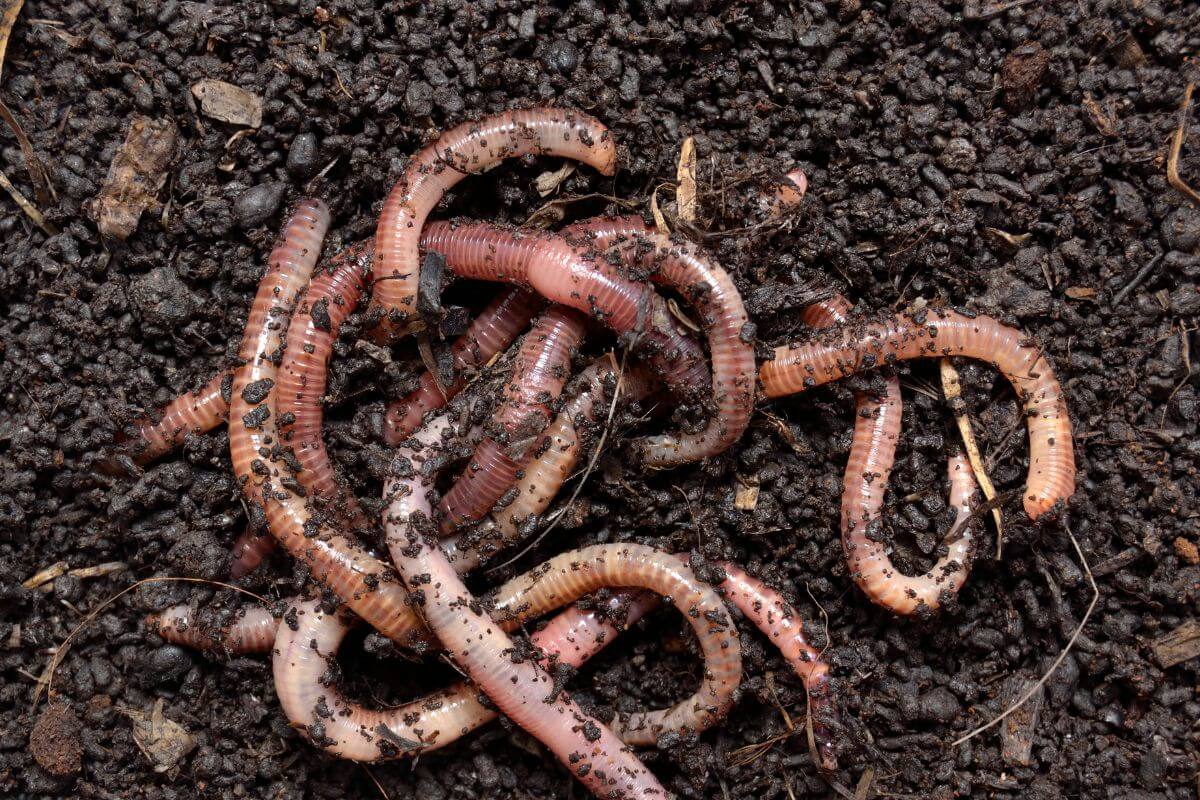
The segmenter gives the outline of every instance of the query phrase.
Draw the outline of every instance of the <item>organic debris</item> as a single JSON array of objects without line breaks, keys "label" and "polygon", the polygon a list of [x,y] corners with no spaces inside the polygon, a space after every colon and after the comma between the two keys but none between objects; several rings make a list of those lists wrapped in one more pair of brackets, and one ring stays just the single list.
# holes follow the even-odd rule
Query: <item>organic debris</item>
[{"label": "organic debris", "polygon": [[177,129],[170,119],[156,120],[144,117],[135,117],[130,124],[124,144],[113,159],[100,194],[94,199],[90,210],[102,235],[123,241],[135,231],[143,211],[159,206],[157,196],[166,181],[167,172],[176,151]]}]

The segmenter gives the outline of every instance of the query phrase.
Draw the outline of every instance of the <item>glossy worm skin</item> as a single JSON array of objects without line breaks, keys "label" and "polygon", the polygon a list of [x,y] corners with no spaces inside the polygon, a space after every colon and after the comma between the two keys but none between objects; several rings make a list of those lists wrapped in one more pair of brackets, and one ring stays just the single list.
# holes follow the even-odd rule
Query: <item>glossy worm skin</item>
[{"label": "glossy worm skin", "polygon": [[666,731],[705,730],[723,718],[734,703],[742,675],[741,650],[737,632],[719,595],[709,586],[701,582],[683,560],[677,556],[635,543],[590,546],[561,554],[542,565],[534,572],[535,579],[521,577],[499,589],[492,613],[500,621],[527,605],[537,608],[556,608],[601,588],[645,588],[669,599],[694,629],[703,654],[704,672],[700,687],[692,696],[669,709],[635,713],[613,721],[612,729],[626,744],[651,745]]},{"label": "glossy worm skin", "polygon": [[342,323],[356,307],[363,292],[372,257],[371,243],[367,241],[345,249],[334,258],[328,269],[323,269],[311,279],[304,298],[296,309],[287,330],[286,343],[275,389],[280,418],[277,426],[283,442],[290,444],[300,468],[296,478],[311,496],[337,502],[327,503],[327,507],[337,511],[348,527],[360,529],[370,527],[353,494],[339,483],[322,438],[323,411],[322,402],[327,385],[328,362]]},{"label": "glossy worm skin", "polygon": [[504,112],[460,125],[444,134],[413,157],[383,205],[376,232],[377,256],[373,269],[374,286],[372,308],[378,307],[385,315],[380,325],[384,333],[393,336],[404,331],[414,313],[419,273],[418,241],[428,215],[450,188],[469,175],[483,173],[504,159],[531,154],[569,158],[586,163],[604,175],[613,175],[616,165],[616,146],[607,128],[595,118],[578,112],[553,108],[535,108]]},{"label": "glossy worm skin", "polygon": [[189,435],[206,433],[226,420],[233,375],[230,371],[221,371],[198,390],[180,395],[154,414],[141,418],[137,424],[137,432],[124,448],[138,465],[145,465],[181,445]]},{"label": "glossy worm skin", "polygon": [[1075,470],[1070,422],[1063,393],[1047,359],[1038,348],[1025,342],[1024,334],[989,317],[938,309],[922,312],[918,317],[902,314],[880,323],[835,329],[812,343],[797,343],[776,348],[773,360],[764,364],[758,374],[765,396],[778,397],[795,393],[891,361],[928,357],[963,356],[983,360],[995,366],[1014,386],[1028,416],[1030,464],[1023,507],[1034,520],[1074,494]]},{"label": "glossy worm skin", "polygon": [[706,333],[711,356],[714,411],[704,429],[698,433],[650,437],[638,443],[646,463],[654,467],[667,467],[700,460],[721,453],[739,439],[748,425],[754,407],[756,366],[753,345],[753,329],[739,292],[727,272],[692,243],[663,236],[649,229],[639,216],[596,219],[570,226],[565,233],[588,236],[601,249],[615,244],[624,262],[649,272],[653,280],[676,289],[698,311],[701,326]]},{"label": "glossy worm skin", "polygon": [[432,372],[423,372],[418,388],[403,398],[388,404],[385,417],[385,441],[394,448],[419,428],[426,414],[443,406],[466,386],[475,371],[488,364],[494,356],[506,349],[527,326],[543,304],[543,300],[533,292],[517,287],[506,287],[479,314],[452,346],[453,377],[444,394]]},{"label": "glossy worm skin", "polygon": [[312,517],[302,488],[282,453],[276,428],[278,417],[276,354],[283,342],[283,331],[300,290],[307,282],[316,263],[329,218],[328,210],[321,201],[305,200],[300,203],[269,260],[268,267],[256,294],[239,354],[245,365],[237,373],[233,386],[229,431],[232,463],[247,502],[263,507],[270,532],[294,557],[308,565],[314,575],[355,612],[384,635],[401,642],[421,626],[407,601],[407,595],[389,568],[345,536],[318,525]]},{"label": "glossy worm skin", "polygon": [[148,627],[169,642],[203,651],[228,653],[229,655],[266,652],[273,646],[279,624],[267,608],[259,605],[250,605],[238,610],[236,620],[215,632],[198,624],[192,609],[185,604],[173,606],[157,614],[148,615],[147,620]]},{"label": "glossy worm skin", "polygon": [[[496,718],[496,710],[482,706],[478,688],[464,680],[441,691],[386,710],[372,710],[348,698],[326,680],[330,663],[351,625],[340,616],[322,612],[315,601],[302,601],[292,604],[274,640],[273,668],[277,694],[291,724],[305,731],[313,743],[337,757],[366,762],[417,755],[444,747]],[[540,664],[582,665],[657,604],[653,598],[624,594],[612,596],[599,611],[573,606],[554,617],[530,638],[542,652]]]},{"label": "glossy worm skin", "polygon": [[424,248],[444,255],[448,268],[460,277],[528,286],[550,301],[574,308],[603,323],[620,336],[633,339],[639,353],[677,396],[688,397],[709,392],[710,378],[705,355],[697,342],[678,328],[663,299],[648,284],[630,279],[594,252],[552,234],[519,231],[482,223],[436,223],[428,224],[421,238]]},{"label": "glossy worm skin", "polygon": [[813,732],[822,770],[835,770],[837,765],[834,736],[829,723],[837,720],[837,713],[831,695],[828,664],[821,658],[821,653],[810,645],[803,631],[802,621],[779,594],[732,563],[725,562],[720,564],[727,576],[719,585],[728,601],[734,605],[779,648],[784,658],[803,681],[809,698],[810,717],[813,723]]},{"label": "glossy worm skin", "polygon": [[502,389],[502,398],[491,420],[487,436],[481,441],[463,472],[441,501],[439,508],[444,534],[485,516],[516,481],[518,473],[551,420],[555,405],[569,376],[572,359],[586,332],[586,319],[576,310],[554,305],[540,316],[523,339],[515,359],[511,376]]},{"label": "glossy worm skin", "polygon": [[267,557],[278,548],[278,543],[269,531],[257,531],[248,525],[235,541],[231,549],[231,558],[230,577],[236,580],[245,576],[256,570]]},{"label": "glossy worm skin", "polygon": [[548,747],[597,798],[666,798],[665,789],[609,728],[587,716],[539,664],[517,658],[514,642],[477,603],[437,544],[429,499],[433,478],[422,466],[428,458],[436,456],[437,446],[448,426],[444,418],[434,420],[397,453],[392,476],[385,485],[384,531],[392,557],[424,619],[457,665],[502,713]]},{"label": "glossy worm skin", "polygon": [[[905,576],[893,566],[884,546],[870,537],[872,526],[878,523],[899,437],[903,407],[899,377],[888,376],[882,402],[862,392],[856,396],[855,425],[850,454],[845,473],[841,512],[841,529],[843,546],[852,577],[869,599],[896,614],[914,614],[918,609],[937,610],[945,597],[955,595],[970,571],[972,539],[970,528],[962,525],[969,515],[976,482],[963,454],[952,454],[947,461],[951,487],[950,506],[956,510],[958,517],[944,541],[946,552],[931,569],[919,576]],[[843,296],[837,295],[804,308],[801,315],[805,323],[817,329],[846,322],[851,306]]]},{"label": "glossy worm skin", "polygon": [[530,523],[546,510],[576,466],[588,430],[597,424],[602,412],[606,413],[613,393],[620,387],[620,401],[638,401],[650,393],[654,382],[641,366],[628,367],[619,381],[611,358],[602,356],[573,379],[566,394],[569,398],[533,450],[538,456],[522,466],[522,477],[514,484],[513,501],[494,511],[478,532],[443,539],[442,544],[460,573],[473,569],[523,538]]}]

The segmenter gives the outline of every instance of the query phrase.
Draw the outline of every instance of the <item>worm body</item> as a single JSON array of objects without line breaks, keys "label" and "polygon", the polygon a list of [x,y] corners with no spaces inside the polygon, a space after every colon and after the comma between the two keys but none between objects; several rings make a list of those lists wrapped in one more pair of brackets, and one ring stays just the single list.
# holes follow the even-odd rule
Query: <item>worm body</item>
[{"label": "worm body", "polygon": [[269,651],[275,640],[278,622],[264,606],[251,605],[239,610],[237,617],[233,622],[215,631],[207,630],[198,623],[192,610],[188,605],[176,605],[147,618],[148,625],[164,639],[173,643],[204,651],[218,651],[233,654],[258,653]]},{"label": "worm body", "polygon": [[517,354],[511,376],[502,389],[503,397],[491,420],[489,435],[480,442],[466,468],[439,505],[445,532],[482,518],[516,481],[519,470],[551,421],[553,408],[568,378],[572,358],[585,333],[586,320],[579,312],[556,304],[541,315],[524,338]]},{"label": "worm body", "polygon": [[623,744],[609,728],[587,717],[567,694],[555,688],[554,681],[540,665],[523,659],[514,659],[515,645],[470,594],[434,539],[429,496],[433,479],[421,466],[427,458],[436,454],[437,444],[448,428],[445,418],[432,420],[415,438],[415,445],[398,450],[393,477],[385,485],[384,531],[393,559],[429,627],[443,644],[452,659],[504,714],[548,747],[572,773],[598,798],[666,798],[664,789],[642,763]]},{"label": "worm body", "polygon": [[784,658],[803,681],[810,700],[810,713],[813,724],[813,732],[822,769],[836,770],[836,750],[832,731],[828,723],[836,719],[836,709],[832,701],[829,680],[829,667],[819,653],[808,641],[803,631],[802,622],[782,596],[732,563],[720,564],[727,576],[720,586],[727,600],[734,605],[779,648]]},{"label": "worm body", "polygon": [[189,435],[206,433],[226,420],[232,379],[230,371],[221,371],[198,390],[180,395],[154,414],[141,418],[137,424],[137,432],[122,447],[138,465],[145,465],[181,445]]},{"label": "worm body", "polygon": [[235,375],[230,412],[230,440],[232,463],[247,502],[263,507],[270,532],[293,556],[309,566],[315,576],[372,626],[388,637],[401,642],[420,625],[392,571],[345,536],[316,525],[304,498],[304,491],[279,447],[275,356],[283,342],[283,329],[300,292],[314,268],[329,219],[328,210],[321,201],[305,200],[300,203],[269,260],[268,267],[256,294],[239,354],[245,365]]},{"label": "worm body", "polygon": [[383,312],[382,326],[386,334],[395,335],[405,329],[414,314],[419,271],[418,241],[428,215],[447,190],[469,175],[482,173],[504,159],[531,154],[564,157],[587,163],[605,176],[615,173],[616,147],[607,128],[591,116],[563,109],[534,108],[505,112],[455,127],[413,157],[383,205],[376,232],[377,256],[373,269],[374,286],[372,304]]},{"label": "worm body", "polygon": [[[969,514],[975,483],[969,464],[962,454],[952,454],[948,460],[948,472],[951,486],[950,503],[959,516],[944,540],[946,552],[929,571],[919,576],[905,576],[894,567],[883,545],[871,537],[871,526],[878,523],[900,433],[903,406],[899,377],[888,376],[882,402],[862,392],[856,396],[855,425],[850,454],[845,472],[841,511],[841,530],[843,546],[852,577],[870,600],[898,614],[909,615],[922,608],[935,610],[942,606],[942,598],[957,593],[969,573],[972,539],[970,528],[963,525]],[[850,303],[841,294],[805,307],[801,315],[805,323],[817,329],[845,322],[851,310]]]},{"label": "worm body", "polygon": [[1072,495],[1075,487],[1075,470],[1070,423],[1063,393],[1045,356],[1018,331],[984,315],[971,316],[947,310],[931,310],[916,318],[903,314],[878,324],[835,329],[812,344],[798,343],[775,348],[773,360],[763,364],[758,376],[766,397],[786,396],[890,361],[929,357],[965,356],[990,362],[1013,384],[1028,416],[1030,462],[1024,505],[1027,514],[1035,519]]},{"label": "worm body", "polygon": [[[325,614],[314,601],[294,602],[272,641],[274,648],[273,666],[277,693],[288,721],[306,731],[313,743],[338,757],[359,761],[372,761],[415,755],[441,748],[496,718],[496,711],[480,704],[478,688],[465,681],[419,699],[385,710],[372,710],[347,698],[326,679],[329,665],[351,624],[337,614]],[[644,596],[615,595],[598,611],[573,606],[557,615],[530,637],[542,653],[541,661],[580,667],[654,606],[654,602]]]},{"label": "worm body", "polygon": [[231,549],[232,560],[230,570],[230,576],[234,579],[242,578],[257,569],[266,558],[277,548],[278,544],[269,531],[256,531],[248,525],[235,541]]},{"label": "worm body", "polygon": [[646,283],[632,280],[587,248],[574,246],[562,237],[541,233],[525,233],[481,223],[430,223],[420,238],[425,249],[443,254],[451,271],[462,277],[528,286],[550,301],[574,308],[603,323],[617,334],[632,339],[637,350],[677,396],[689,397],[709,390],[710,378],[703,351],[691,337],[680,331],[662,298]]},{"label": "worm body", "polygon": [[440,387],[434,375],[428,371],[422,374],[418,388],[402,399],[388,404],[385,421],[385,441],[394,447],[416,431],[427,413],[442,407],[465,387],[474,371],[484,366],[495,356],[509,346],[529,323],[543,302],[535,293],[516,287],[505,287],[470,324],[467,330],[452,346],[454,370],[452,380],[444,387]]},{"label": "worm body", "polygon": [[371,261],[371,244],[370,240],[353,245],[339,253],[328,270],[322,270],[310,281],[304,298],[296,309],[287,330],[286,344],[278,373],[277,402],[280,418],[278,429],[285,442],[289,442],[300,466],[297,478],[308,493],[316,497],[339,501],[328,505],[337,509],[350,528],[363,528],[369,525],[352,493],[339,484],[322,438],[323,409],[321,404],[327,385],[328,362],[341,324],[359,303]]},{"label": "worm body", "polygon": [[605,248],[615,244],[624,261],[650,273],[653,280],[676,289],[697,311],[708,340],[712,367],[713,412],[704,429],[697,433],[650,437],[638,443],[649,466],[665,467],[699,460],[721,453],[742,436],[753,411],[755,391],[755,364],[752,327],[740,295],[728,273],[691,243],[662,236],[650,230],[639,217],[619,217],[589,221],[569,227],[566,232],[590,236],[598,247]]}]

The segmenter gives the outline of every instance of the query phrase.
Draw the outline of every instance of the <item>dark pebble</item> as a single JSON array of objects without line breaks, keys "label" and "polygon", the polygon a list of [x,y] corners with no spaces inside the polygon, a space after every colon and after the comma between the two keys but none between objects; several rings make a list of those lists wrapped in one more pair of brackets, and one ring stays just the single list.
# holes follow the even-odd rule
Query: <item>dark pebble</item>
[{"label": "dark pebble", "polygon": [[281,183],[264,183],[250,188],[241,194],[234,203],[233,209],[234,217],[238,225],[244,228],[252,228],[263,224],[277,212],[282,204],[286,187]]},{"label": "dark pebble", "polygon": [[1162,233],[1169,246],[1173,249],[1186,252],[1197,251],[1200,247],[1200,210],[1186,203],[1170,213],[1162,223]]},{"label": "dark pebble", "polygon": [[919,702],[920,715],[923,720],[949,724],[955,720],[961,715],[961,706],[957,698],[947,689],[943,687],[937,687],[921,696]]},{"label": "dark pebble", "polygon": [[543,63],[547,70],[555,71],[564,75],[571,75],[579,64],[579,52],[575,45],[565,39],[557,39],[548,46],[543,56]]},{"label": "dark pebble", "polygon": [[172,645],[163,645],[150,653],[146,660],[145,667],[148,679],[156,685],[165,686],[177,684],[192,667],[193,663],[190,654],[182,648]]},{"label": "dark pebble", "polygon": [[313,176],[320,166],[319,149],[319,143],[316,135],[312,133],[301,133],[294,138],[288,153],[286,165],[289,172],[295,177],[304,179]]}]

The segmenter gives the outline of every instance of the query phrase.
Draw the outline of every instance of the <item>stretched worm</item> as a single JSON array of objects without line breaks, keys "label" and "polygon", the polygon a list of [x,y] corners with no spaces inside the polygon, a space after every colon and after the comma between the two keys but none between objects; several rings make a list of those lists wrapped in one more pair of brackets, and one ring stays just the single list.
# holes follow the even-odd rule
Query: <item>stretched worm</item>
[{"label": "stretched worm", "polygon": [[[592,363],[573,379],[567,391],[568,400],[532,451],[540,455],[522,466],[523,475],[514,485],[512,502],[494,511],[478,532],[448,537],[441,544],[460,573],[471,570],[523,537],[529,522],[545,511],[576,466],[586,429],[596,426],[601,411],[618,386],[618,379],[611,358],[603,357]],[[650,393],[653,382],[642,366],[635,366],[626,370],[619,381],[621,400],[636,401]]]},{"label": "stretched worm", "polygon": [[556,108],[533,108],[503,112],[474,122],[465,123],[449,131],[414,156],[390,192],[382,208],[376,233],[377,258],[373,268],[374,289],[371,307],[382,310],[381,333],[392,337],[404,331],[414,313],[419,274],[419,239],[427,217],[447,190],[469,175],[485,172],[503,159],[531,154],[570,158],[588,164],[604,175],[613,175],[616,165],[616,146],[606,126],[586,114]]},{"label": "stretched worm", "polygon": [[[274,641],[273,666],[277,693],[285,714],[293,725],[302,728],[316,745],[338,757],[359,761],[372,761],[416,755],[441,748],[496,718],[498,712],[481,704],[479,690],[467,681],[387,710],[371,710],[347,698],[327,681],[328,661],[334,657],[351,624],[337,614],[324,614],[313,600],[293,603]],[[655,598],[621,593],[610,598],[599,611],[573,606],[560,613],[530,637],[542,653],[538,662],[544,666],[558,663],[578,668],[656,605]]]},{"label": "stretched worm", "polygon": [[423,473],[421,455],[437,449],[437,443],[449,426],[444,418],[434,420],[412,440],[415,444],[398,451],[392,476],[385,485],[384,496],[387,507],[383,518],[386,540],[397,568],[410,588],[410,596],[452,659],[507,717],[545,744],[597,798],[666,798],[666,792],[658,781],[609,728],[586,716],[568,694],[556,688],[553,679],[539,664],[520,658],[512,640],[477,603],[437,544],[429,496],[434,476]]},{"label": "stretched worm", "polygon": [[585,333],[587,320],[576,310],[554,305],[541,315],[523,339],[515,360],[511,376],[502,389],[503,396],[490,422],[489,434],[481,441],[464,471],[440,502],[443,529],[446,533],[483,517],[516,482],[519,471],[551,420],[553,408],[568,378],[572,358]]},{"label": "stretched worm", "polygon": [[[842,542],[852,577],[870,600],[900,615],[912,614],[922,607],[935,611],[942,605],[942,598],[956,594],[969,573],[972,541],[970,529],[962,524],[969,516],[975,483],[969,464],[961,453],[952,454],[948,460],[948,472],[951,484],[950,505],[958,511],[958,518],[945,538],[946,552],[929,571],[919,576],[906,576],[894,568],[884,546],[871,538],[872,525],[878,522],[895,454],[902,418],[902,398],[899,377],[888,376],[882,403],[864,392],[856,395],[855,426],[849,458],[845,472],[841,512]],[[812,304],[802,310],[801,319],[811,327],[822,328],[845,322],[851,307],[846,298],[836,295],[829,299]]]},{"label": "stretched worm", "polygon": [[[129,456],[138,465],[145,465],[181,445],[189,435],[205,433],[217,427],[226,419],[232,379],[230,371],[223,371],[213,376],[201,389],[180,395],[155,413],[146,415],[138,421],[136,433],[122,443],[121,452]],[[118,466],[113,465],[114,470],[121,471]]]},{"label": "stretched worm", "polygon": [[342,323],[357,305],[364,289],[372,253],[371,242],[367,241],[347,247],[335,257],[328,270],[323,270],[310,281],[304,298],[293,314],[289,324],[276,389],[279,415],[278,430],[283,441],[290,442],[300,469],[295,477],[311,496],[336,501],[327,505],[337,510],[350,529],[364,529],[370,525],[352,493],[339,484],[322,438],[323,411],[321,402],[326,390],[328,362]]},{"label": "stretched worm", "polygon": [[302,200],[269,259],[268,268],[258,288],[239,353],[245,365],[236,373],[232,394],[229,432],[232,462],[246,501],[263,507],[270,532],[294,557],[309,566],[314,576],[332,590],[342,601],[385,636],[400,641],[421,628],[417,617],[408,604],[407,594],[395,578],[395,573],[347,537],[321,526],[311,517],[302,486],[295,480],[293,467],[287,463],[276,429],[278,417],[276,356],[283,343],[282,332],[301,288],[306,284],[318,258],[329,215],[325,204],[316,200]]},{"label": "stretched worm", "polygon": [[753,346],[753,328],[738,291],[729,275],[692,243],[659,235],[648,228],[639,216],[595,219],[567,227],[564,234],[588,236],[600,249],[615,245],[626,264],[646,270],[655,281],[675,288],[697,311],[707,336],[711,356],[714,411],[704,429],[697,433],[649,437],[639,443],[644,459],[650,466],[665,467],[699,460],[721,453],[741,437],[753,412],[756,368]]},{"label": "stretched worm", "polygon": [[186,604],[173,606],[161,612],[147,616],[148,627],[169,642],[198,650],[234,654],[259,653],[269,651],[275,641],[278,622],[266,607],[257,605],[246,606],[238,611],[235,619],[224,627],[213,631],[197,623],[193,610]]},{"label": "stretched worm", "polygon": [[1034,520],[1074,494],[1075,472],[1070,423],[1063,393],[1047,359],[1037,347],[1024,343],[1025,335],[984,315],[975,316],[947,310],[930,310],[914,316],[902,314],[881,323],[838,328],[812,343],[796,343],[775,348],[773,360],[764,364],[758,374],[765,396],[777,397],[795,393],[887,362],[924,357],[966,356],[990,362],[1013,384],[1028,416],[1030,464],[1023,507]]},{"label": "stretched worm", "polygon": [[418,388],[403,398],[388,404],[385,416],[385,441],[394,447],[416,431],[427,413],[442,407],[466,386],[473,371],[485,365],[496,355],[508,347],[529,323],[544,302],[536,294],[517,287],[505,287],[469,325],[466,332],[452,344],[453,376],[448,386],[440,387],[434,375],[428,371],[422,374]]},{"label": "stretched worm", "polygon": [[708,390],[710,377],[704,352],[696,341],[678,328],[664,301],[648,284],[628,278],[597,254],[553,234],[515,231],[487,223],[429,223],[420,238],[424,248],[444,255],[449,269],[461,277],[529,286],[551,302],[574,308],[596,319],[621,336],[633,339],[638,351],[675,394],[686,398]]},{"label": "stretched worm", "polygon": [[727,575],[719,585],[727,601],[733,604],[779,648],[784,658],[803,681],[810,701],[809,706],[820,767],[826,770],[835,770],[837,765],[835,741],[830,723],[836,721],[837,713],[830,687],[829,668],[819,652],[810,645],[803,631],[802,622],[782,596],[732,563],[724,562],[719,565]]}]

